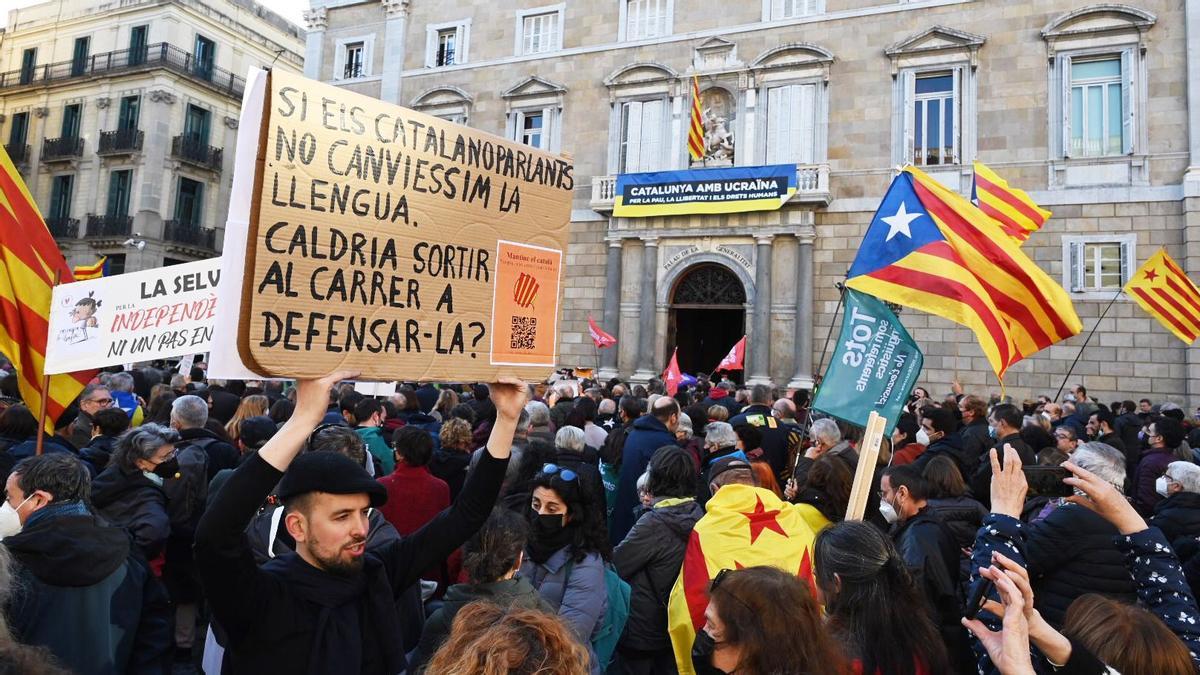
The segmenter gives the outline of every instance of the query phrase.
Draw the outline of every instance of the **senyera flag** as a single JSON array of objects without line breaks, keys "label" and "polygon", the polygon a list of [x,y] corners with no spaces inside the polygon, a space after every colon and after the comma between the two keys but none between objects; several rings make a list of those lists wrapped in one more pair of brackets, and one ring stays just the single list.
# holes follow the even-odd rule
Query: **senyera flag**
[{"label": "senyera flag", "polygon": [[1005,233],[1020,245],[1026,241],[1031,234],[1041,228],[1053,213],[1038,206],[1027,193],[1018,188],[1012,187],[1001,177],[981,162],[975,162],[972,190],[972,200],[981,211],[997,223]]},{"label": "senyera flag", "polygon": [[731,349],[714,370],[714,372],[740,370],[744,370],[744,362],[746,343],[746,336],[743,336]]},{"label": "senyera flag", "polygon": [[32,198],[5,150],[0,147],[0,352],[9,358],[17,371],[19,388],[23,401],[36,414],[46,396],[46,431],[53,434],[53,424],[96,372],[92,371],[50,376],[48,391],[43,391],[44,361],[47,342],[52,290],[55,282],[66,283],[75,279],[38,211]]},{"label": "senyera flag", "polygon": [[615,337],[602,330],[594,320],[590,314],[588,320],[589,334],[596,348],[601,349],[608,348],[614,346],[617,342]]},{"label": "senyera flag", "polygon": [[521,271],[514,285],[513,295],[514,303],[521,307],[526,308],[531,306],[536,298],[537,293],[539,289],[539,283],[535,277]]},{"label": "senyera flag", "polygon": [[692,84],[691,107],[688,140],[689,155],[693,161],[700,161],[704,159],[705,146],[700,101],[700,94],[698,77],[694,75]]},{"label": "senyera flag", "polygon": [[1131,278],[1124,289],[1140,306],[1183,342],[1190,344],[1200,337],[1200,290],[1167,253],[1165,249],[1159,249]]},{"label": "senyera flag", "polygon": [[677,361],[677,347],[662,375],[668,394],[673,397],[678,392],[679,386],[682,380],[682,374]]},{"label": "senyera flag", "polygon": [[1038,266],[1021,249],[989,216],[911,165],[894,179],[865,235],[848,277],[847,285],[885,301],[929,312],[970,328],[975,334],[986,358],[1001,382],[1008,367],[1020,360],[1080,332],[1082,325],[1065,290]]},{"label": "senyera flag", "polygon": [[73,270],[74,280],[79,281],[89,280],[101,278],[105,276],[107,272],[107,256],[101,256],[95,264],[87,265],[75,266]]}]

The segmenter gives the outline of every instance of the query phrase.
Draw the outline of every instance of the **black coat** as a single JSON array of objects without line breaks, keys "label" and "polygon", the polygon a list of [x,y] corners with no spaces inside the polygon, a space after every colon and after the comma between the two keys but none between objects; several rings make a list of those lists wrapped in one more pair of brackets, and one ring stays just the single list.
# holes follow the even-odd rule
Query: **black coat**
[{"label": "black coat", "polygon": [[98,514],[111,524],[126,529],[132,536],[135,544],[147,559],[155,558],[162,550],[171,531],[171,522],[167,507],[167,497],[163,488],[155,484],[140,471],[127,471],[116,465],[110,465],[93,480],[91,494],[92,503]]},{"label": "black coat", "polygon": [[93,477],[106,469],[117,438],[111,436],[101,435],[95,437],[84,447],[80,451],[80,457],[92,470]]},{"label": "black coat", "polygon": [[914,516],[898,526],[892,536],[898,551],[912,575],[918,590],[923,593],[933,611],[933,619],[937,623],[944,638],[952,638],[962,632],[959,618],[961,614],[961,602],[958,583],[958,573],[960,552],[951,533],[927,505]]},{"label": "black coat", "polygon": [[1079,596],[1089,593],[1097,593],[1130,603],[1136,600],[1134,584],[1127,567],[1124,554],[1114,545],[1114,538],[1119,534],[1115,527],[1099,515],[1081,506],[1067,504],[1054,509],[1046,518],[1026,526],[1026,556],[1037,608],[1048,623],[1058,628],[1062,625],[1068,607]]},{"label": "black coat", "polygon": [[688,539],[697,521],[704,516],[704,510],[696,501],[655,508],[643,514],[613,553],[613,562],[618,574],[631,585],[630,615],[620,642],[622,647],[642,651],[655,651],[670,648],[671,644],[667,628],[667,606],[669,595],[680,573]]},{"label": "black coat", "polygon": [[44,646],[66,667],[79,674],[160,673],[169,672],[169,650],[172,644],[167,596],[123,530],[103,525],[94,515],[67,513],[33,518],[21,532],[6,538],[3,543],[18,563],[11,597],[5,610],[14,638],[24,644]]},{"label": "black coat", "polygon": [[236,413],[241,401],[240,397],[219,386],[208,386],[207,395],[212,402],[210,410],[210,418],[215,418],[223,425],[228,423]]},{"label": "black coat", "polygon": [[[981,459],[978,467],[970,479],[969,483],[973,496],[985,505],[990,505],[990,484],[992,476],[992,471],[989,454],[985,452]],[[1037,464],[1036,452],[1017,434],[1012,434],[999,440],[988,449],[996,449],[998,460],[1003,461],[1005,445],[1011,445],[1018,454],[1024,466]]]},{"label": "black coat", "polygon": [[458,500],[414,534],[365,552],[363,573],[344,577],[316,570],[291,553],[258,568],[246,540],[244,529],[283,474],[256,455],[249,456],[233,474],[202,517],[196,534],[195,557],[213,614],[230,636],[224,672],[319,672],[330,669],[351,673],[393,673],[405,669],[403,650],[393,636],[400,630],[394,602],[396,596],[416,581],[424,571],[443,560],[482,525],[494,504],[508,463],[485,453],[465,484]]},{"label": "black coat", "polygon": [[1193,556],[1197,549],[1197,539],[1200,535],[1200,494],[1191,492],[1178,492],[1158,502],[1154,510],[1154,514],[1148,523],[1154,527],[1158,527],[1175,550],[1184,563]]},{"label": "black coat", "polygon": [[909,465],[915,470],[922,473],[927,465],[937,456],[946,456],[953,460],[965,480],[970,477],[977,462],[975,457],[965,449],[963,437],[958,434],[948,434],[933,442]]},{"label": "black coat", "polygon": [[952,535],[958,547],[963,548],[968,548],[972,546],[978,529],[982,524],[983,519],[989,512],[981,503],[974,499],[964,496],[949,498],[928,500],[928,509],[939,518]]},{"label": "black coat", "polygon": [[206,473],[208,482],[222,469],[234,469],[238,464],[241,455],[232,445],[210,430],[201,428],[179,430],[182,440],[201,449],[207,455],[207,464]]},{"label": "black coat", "polygon": [[993,441],[989,434],[989,427],[986,420],[981,419],[961,428],[958,433],[962,443],[963,455],[966,459],[963,475],[965,479],[970,476],[978,469],[979,464],[987,462],[986,454]]},{"label": "black coat", "polygon": [[803,432],[799,427],[782,422],[773,416],[771,408],[762,404],[752,404],[728,421],[731,426],[746,424],[756,427],[762,436],[760,445],[765,459],[771,467],[774,474],[781,483],[785,483],[788,477],[788,461],[799,448],[803,439]]}]

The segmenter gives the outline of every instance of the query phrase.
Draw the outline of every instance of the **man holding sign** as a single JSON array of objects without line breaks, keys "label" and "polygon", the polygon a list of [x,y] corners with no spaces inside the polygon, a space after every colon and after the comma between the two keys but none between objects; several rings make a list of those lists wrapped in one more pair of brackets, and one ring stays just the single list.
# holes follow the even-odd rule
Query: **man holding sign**
[{"label": "man holding sign", "polygon": [[[196,531],[195,556],[215,619],[229,635],[226,658],[232,672],[399,673],[407,668],[403,649],[396,637],[399,623],[394,597],[419,579],[421,573],[447,557],[481,526],[495,503],[510,456],[511,439],[526,398],[526,387],[514,379],[491,385],[491,398],[498,412],[485,452],[467,479],[458,500],[413,535],[367,551],[365,544],[369,511],[387,501],[387,491],[352,460],[338,453],[318,452],[297,456],[325,413],[332,385],[356,375],[345,370],[319,379],[299,381],[296,409],[286,425],[256,454],[247,457],[209,506]],[[284,525],[297,543],[295,552],[275,559],[260,568],[255,563],[244,534],[248,522],[278,483],[278,494],[285,504]]]}]

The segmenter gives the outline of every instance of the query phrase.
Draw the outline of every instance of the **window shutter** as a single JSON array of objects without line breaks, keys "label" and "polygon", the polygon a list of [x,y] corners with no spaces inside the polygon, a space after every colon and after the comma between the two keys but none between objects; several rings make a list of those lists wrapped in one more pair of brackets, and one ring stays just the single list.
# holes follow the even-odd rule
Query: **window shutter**
[{"label": "window shutter", "polygon": [[655,171],[663,165],[661,148],[663,137],[663,114],[664,102],[660,100],[644,102],[643,107],[641,156],[640,161],[641,171]]},{"label": "window shutter", "polygon": [[766,149],[766,160],[768,164],[780,163],[780,150],[781,130],[783,122],[782,111],[784,107],[784,87],[775,87],[768,90]]},{"label": "window shutter", "polygon": [[797,149],[794,161],[805,164],[812,164],[814,160],[815,130],[816,85],[809,84],[796,87],[799,91],[799,109],[793,113],[793,119],[798,119],[798,131],[793,141],[794,145]]},{"label": "window shutter", "polygon": [[425,57],[425,67],[430,68],[435,67],[435,62],[437,46],[437,32],[431,28],[427,28],[426,52]]},{"label": "window shutter", "polygon": [[557,123],[557,119],[554,113],[556,108],[548,107],[542,109],[542,130],[540,142],[538,147],[543,150],[552,150],[551,139],[551,135],[553,132],[553,128]]},{"label": "window shutter", "polygon": [[1120,284],[1122,287],[1126,284],[1130,277],[1133,260],[1132,261],[1133,247],[1132,242],[1126,241],[1121,241],[1120,246]]},{"label": "window shutter", "polygon": [[636,101],[625,103],[626,109],[625,114],[626,126],[624,139],[625,145],[624,151],[625,159],[625,166],[622,171],[629,173],[635,173],[641,171],[640,158],[640,149],[642,145],[642,113],[643,103]]},{"label": "window shutter", "polygon": [[915,72],[910,70],[902,73],[902,111],[903,116],[901,158],[901,163],[913,163],[915,156],[914,144],[915,140],[915,117],[914,113],[915,95]]},{"label": "window shutter", "polygon": [[1122,153],[1131,155],[1135,150],[1136,121],[1135,70],[1134,50],[1128,49],[1121,53],[1122,95],[1122,111],[1123,115],[1122,126]]},{"label": "window shutter", "polygon": [[962,163],[961,148],[962,141],[961,139],[963,99],[962,88],[964,67],[960,66],[954,68],[952,72],[952,136],[951,141],[952,163],[956,165]]},{"label": "window shutter", "polygon": [[1068,270],[1069,288],[1070,292],[1081,292],[1084,286],[1083,271],[1084,267],[1082,258],[1083,252],[1083,243],[1074,241],[1069,243],[1069,266]]},{"label": "window shutter", "polygon": [[1064,159],[1070,157],[1071,129],[1071,56],[1058,56],[1058,67],[1060,82],[1060,112],[1062,117],[1061,128],[1061,154]]},{"label": "window shutter", "polygon": [[778,19],[784,17],[785,7],[785,0],[772,0],[771,7],[770,20]]},{"label": "window shutter", "polygon": [[506,130],[505,137],[518,142],[520,141],[520,131],[523,125],[521,118],[523,114],[518,111],[513,111],[508,114],[506,120]]}]

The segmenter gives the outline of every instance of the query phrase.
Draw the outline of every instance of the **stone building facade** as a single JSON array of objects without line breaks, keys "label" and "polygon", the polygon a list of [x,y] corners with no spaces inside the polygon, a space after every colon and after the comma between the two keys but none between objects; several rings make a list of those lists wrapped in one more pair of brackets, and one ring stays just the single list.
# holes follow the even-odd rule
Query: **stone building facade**
[{"label": "stone building facade", "polygon": [[23,176],[69,264],[92,264],[100,255],[107,255],[111,274],[216,256],[222,237],[232,175],[234,142],[247,67],[266,65],[301,72],[303,41],[301,29],[250,0],[132,0],[96,4],[83,0],[58,0],[11,11],[0,49],[0,138]]},{"label": "stone building facade", "polygon": [[[549,3],[553,0],[462,2],[311,0],[304,71],[311,77],[574,157],[576,184],[567,267],[561,362],[637,379],[660,372],[676,346],[684,372],[710,370],[741,334],[748,335],[746,379],[795,386],[812,384],[838,304],[838,290],[876,206],[899,165],[916,162],[953,189],[970,194],[973,160],[983,161],[1056,214],[1024,249],[1070,292],[1086,332],[1010,368],[1005,385],[1013,397],[1054,394],[1090,329],[1128,276],[1161,245],[1200,280],[1200,172],[1200,86],[1200,70],[1186,47],[1200,48],[1200,3],[1139,0],[1136,5],[1090,4],[1076,0],[985,2],[978,0],[771,0],[722,4],[649,0]],[[718,112],[732,138],[733,165],[795,164],[799,191],[778,211],[633,219],[612,217],[614,180],[619,173],[689,168],[687,139],[692,77],[698,75],[704,109]],[[1124,297],[1117,298],[1071,377],[1105,400],[1132,396],[1200,403],[1200,358]],[[1000,387],[969,330],[918,311],[900,315],[928,357],[921,382],[940,393],[956,378],[973,391],[999,392]],[[586,333],[589,315],[620,340],[617,348],[596,354]]]}]

